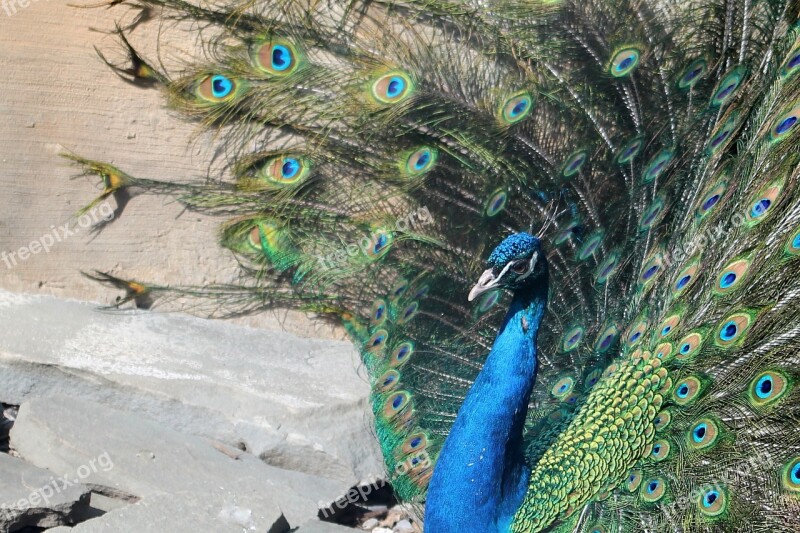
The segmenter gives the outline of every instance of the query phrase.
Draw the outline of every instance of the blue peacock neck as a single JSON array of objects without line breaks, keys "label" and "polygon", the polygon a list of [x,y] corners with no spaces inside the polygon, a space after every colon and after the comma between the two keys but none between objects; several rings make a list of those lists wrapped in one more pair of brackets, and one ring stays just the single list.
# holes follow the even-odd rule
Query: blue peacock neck
[{"label": "blue peacock neck", "polygon": [[425,525],[426,532],[434,533],[458,531],[481,532],[508,532],[515,513],[519,507],[527,490],[530,471],[524,461],[523,438],[524,423],[537,369],[537,355],[536,340],[547,302],[547,277],[531,286],[518,289],[483,368],[465,399],[437,461],[427,495]]}]

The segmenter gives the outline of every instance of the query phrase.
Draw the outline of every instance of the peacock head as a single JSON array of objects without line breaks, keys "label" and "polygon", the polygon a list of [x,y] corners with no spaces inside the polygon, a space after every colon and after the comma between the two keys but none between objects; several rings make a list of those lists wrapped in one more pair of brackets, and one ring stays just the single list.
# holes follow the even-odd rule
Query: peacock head
[{"label": "peacock head", "polygon": [[533,289],[538,285],[546,289],[547,281],[547,261],[545,256],[542,252],[540,240],[535,236],[522,232],[510,236],[505,239],[493,250],[488,259],[489,268],[483,272],[477,283],[469,293],[468,300],[471,301],[481,294],[497,288],[503,288],[515,291],[522,289]]}]

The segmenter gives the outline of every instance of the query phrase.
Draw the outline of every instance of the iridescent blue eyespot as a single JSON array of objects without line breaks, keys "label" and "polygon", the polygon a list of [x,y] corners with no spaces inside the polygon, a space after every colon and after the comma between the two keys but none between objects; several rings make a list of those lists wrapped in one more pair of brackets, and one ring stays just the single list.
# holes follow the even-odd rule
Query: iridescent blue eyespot
[{"label": "iridescent blue eyespot", "polygon": [[764,399],[769,398],[771,392],[773,388],[773,381],[771,376],[767,375],[761,377],[757,383],[755,389],[756,394],[759,398]]},{"label": "iridescent blue eyespot", "polygon": [[738,326],[734,321],[730,321],[721,328],[719,335],[723,341],[729,341],[733,339],[736,335],[738,331]]},{"label": "iridescent blue eyespot", "polygon": [[609,73],[614,77],[622,77],[631,73],[638,64],[640,57],[640,52],[638,49],[630,47],[617,52],[611,60],[609,67]]},{"label": "iridescent blue eyespot", "polygon": [[682,289],[683,288],[688,284],[691,279],[691,275],[686,275],[682,277],[681,277],[676,284],[676,288],[678,289]]},{"label": "iridescent blue eyespot", "polygon": [[297,159],[291,158],[286,158],[282,166],[282,176],[287,179],[290,179],[294,177],[299,173],[301,169],[301,165]]},{"label": "iridescent blue eyespot", "polygon": [[719,200],[720,199],[720,195],[719,194],[715,194],[706,199],[702,205],[702,210],[707,210],[714,206]]},{"label": "iridescent blue eyespot", "polygon": [[731,286],[735,282],[737,277],[735,273],[729,272],[722,277],[720,284],[720,288],[726,288]]},{"label": "iridescent blue eyespot", "polygon": [[635,158],[641,150],[644,144],[644,139],[641,137],[637,137],[628,142],[621,150],[616,157],[617,164],[626,164]]},{"label": "iridescent blue eyespot", "polygon": [[206,76],[196,87],[195,92],[196,95],[206,102],[214,104],[230,100],[237,89],[237,83],[232,79],[220,74]]},{"label": "iridescent blue eyespot", "polygon": [[684,384],[677,389],[676,394],[679,398],[686,398],[688,395],[690,390],[688,385]]},{"label": "iridescent blue eyespot", "polygon": [[646,270],[642,276],[643,279],[647,280],[651,278],[659,269],[659,265],[654,265],[652,266]]},{"label": "iridescent blue eyespot", "polygon": [[692,87],[704,77],[707,66],[705,59],[697,59],[691,63],[684,71],[678,82],[678,86],[682,89],[688,89]]},{"label": "iridescent blue eyespot", "polygon": [[402,94],[406,87],[406,83],[404,79],[398,76],[394,76],[389,80],[386,92],[386,96],[389,98],[395,98]]},{"label": "iridescent blue eyespot", "polygon": [[796,117],[788,117],[782,121],[776,126],[775,131],[776,133],[781,134],[785,133],[791,129],[799,119]]},{"label": "iridescent blue eyespot", "polygon": [[272,50],[272,55],[271,62],[273,69],[279,72],[285,70],[291,66],[292,57],[288,48],[282,45],[275,45]]},{"label": "iridescent blue eyespot", "polygon": [[694,442],[699,443],[703,442],[703,440],[706,434],[707,428],[707,423],[702,423],[697,425],[693,431],[692,435]]},{"label": "iridescent blue eyespot", "polygon": [[800,464],[798,464],[792,469],[791,474],[791,479],[794,483],[799,484],[800,484]]},{"label": "iridescent blue eyespot", "polygon": [[371,91],[374,98],[381,104],[391,104],[396,103],[410,96],[413,92],[413,84],[411,78],[405,73],[401,71],[394,71],[383,75],[376,79],[372,86]]},{"label": "iridescent blue eyespot", "polygon": [[740,87],[745,75],[745,69],[742,67],[737,67],[720,81],[714,94],[711,101],[711,106],[720,106],[726,103],[734,94],[736,90]]},{"label": "iridescent blue eyespot", "polygon": [[719,492],[715,490],[710,490],[704,495],[703,500],[703,506],[709,508],[715,503],[719,496]]},{"label": "iridescent blue eyespot", "polygon": [[215,98],[223,98],[227,96],[231,93],[233,89],[233,85],[232,81],[224,76],[220,75],[213,76],[211,81],[212,89],[212,93]]},{"label": "iridescent blue eyespot", "polygon": [[771,201],[767,198],[762,198],[753,205],[751,209],[751,218],[758,218],[764,215],[767,211],[771,205]]}]

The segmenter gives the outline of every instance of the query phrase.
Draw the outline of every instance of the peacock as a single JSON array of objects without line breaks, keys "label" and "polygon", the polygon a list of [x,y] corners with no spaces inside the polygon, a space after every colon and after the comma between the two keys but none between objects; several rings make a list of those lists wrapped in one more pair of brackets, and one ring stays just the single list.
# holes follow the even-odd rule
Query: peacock
[{"label": "peacock", "polygon": [[[113,29],[121,48],[100,55],[114,73],[134,85],[162,91],[170,110],[197,125],[199,142],[214,143],[216,157],[206,173],[161,182],[75,153],[65,153],[81,174],[98,178],[103,192],[86,210],[110,198],[133,210],[137,194],[167,195],[191,210],[221,216],[219,241],[242,265],[237,280],[203,285],[159,285],[113,272],[90,271],[87,275],[124,292],[113,305],[189,310],[218,318],[287,307],[340,323],[358,349],[370,382],[374,429],[396,495],[423,514],[426,532],[800,531],[800,2],[793,0],[265,0],[202,2],[187,0],[112,0],[139,15]],[[150,58],[137,43],[140,24],[159,23],[160,53]],[[198,48],[171,50],[166,35],[190,34]]]}]

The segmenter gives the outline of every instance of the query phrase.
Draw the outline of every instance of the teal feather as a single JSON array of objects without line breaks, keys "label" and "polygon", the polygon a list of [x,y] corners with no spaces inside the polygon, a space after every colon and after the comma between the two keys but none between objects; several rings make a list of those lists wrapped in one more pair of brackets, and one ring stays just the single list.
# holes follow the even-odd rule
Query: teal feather
[{"label": "teal feather", "polygon": [[[182,68],[158,70],[135,49],[134,34],[116,29],[131,65],[111,65],[115,72],[139,86],[160,88],[171,107],[204,129],[226,159],[225,177],[158,182],[75,155],[68,156],[82,171],[102,178],[103,196],[172,195],[190,209],[225,217],[219,240],[242,264],[241,284],[165,287],[125,279],[122,274],[96,273],[91,277],[126,292],[118,302],[224,316],[287,306],[338,320],[359,348],[371,381],[376,433],[395,492],[430,518],[429,531],[446,531],[448,512],[458,507],[460,527],[483,531],[773,531],[800,528],[800,357],[800,261],[800,55],[798,0],[668,2],[652,0],[355,1],[342,6],[292,1],[197,5],[178,0],[135,0],[130,7],[155,8],[176,32],[201,25],[205,55]],[[549,283],[545,318],[507,329],[530,287],[516,282],[534,248],[513,248],[534,230]],[[491,465],[464,476],[465,449],[485,445]],[[486,262],[502,283],[466,301]],[[511,354],[533,355],[518,381],[501,375],[516,368]],[[496,405],[486,401],[505,392],[513,399]],[[521,332],[536,326],[533,341]]]}]

